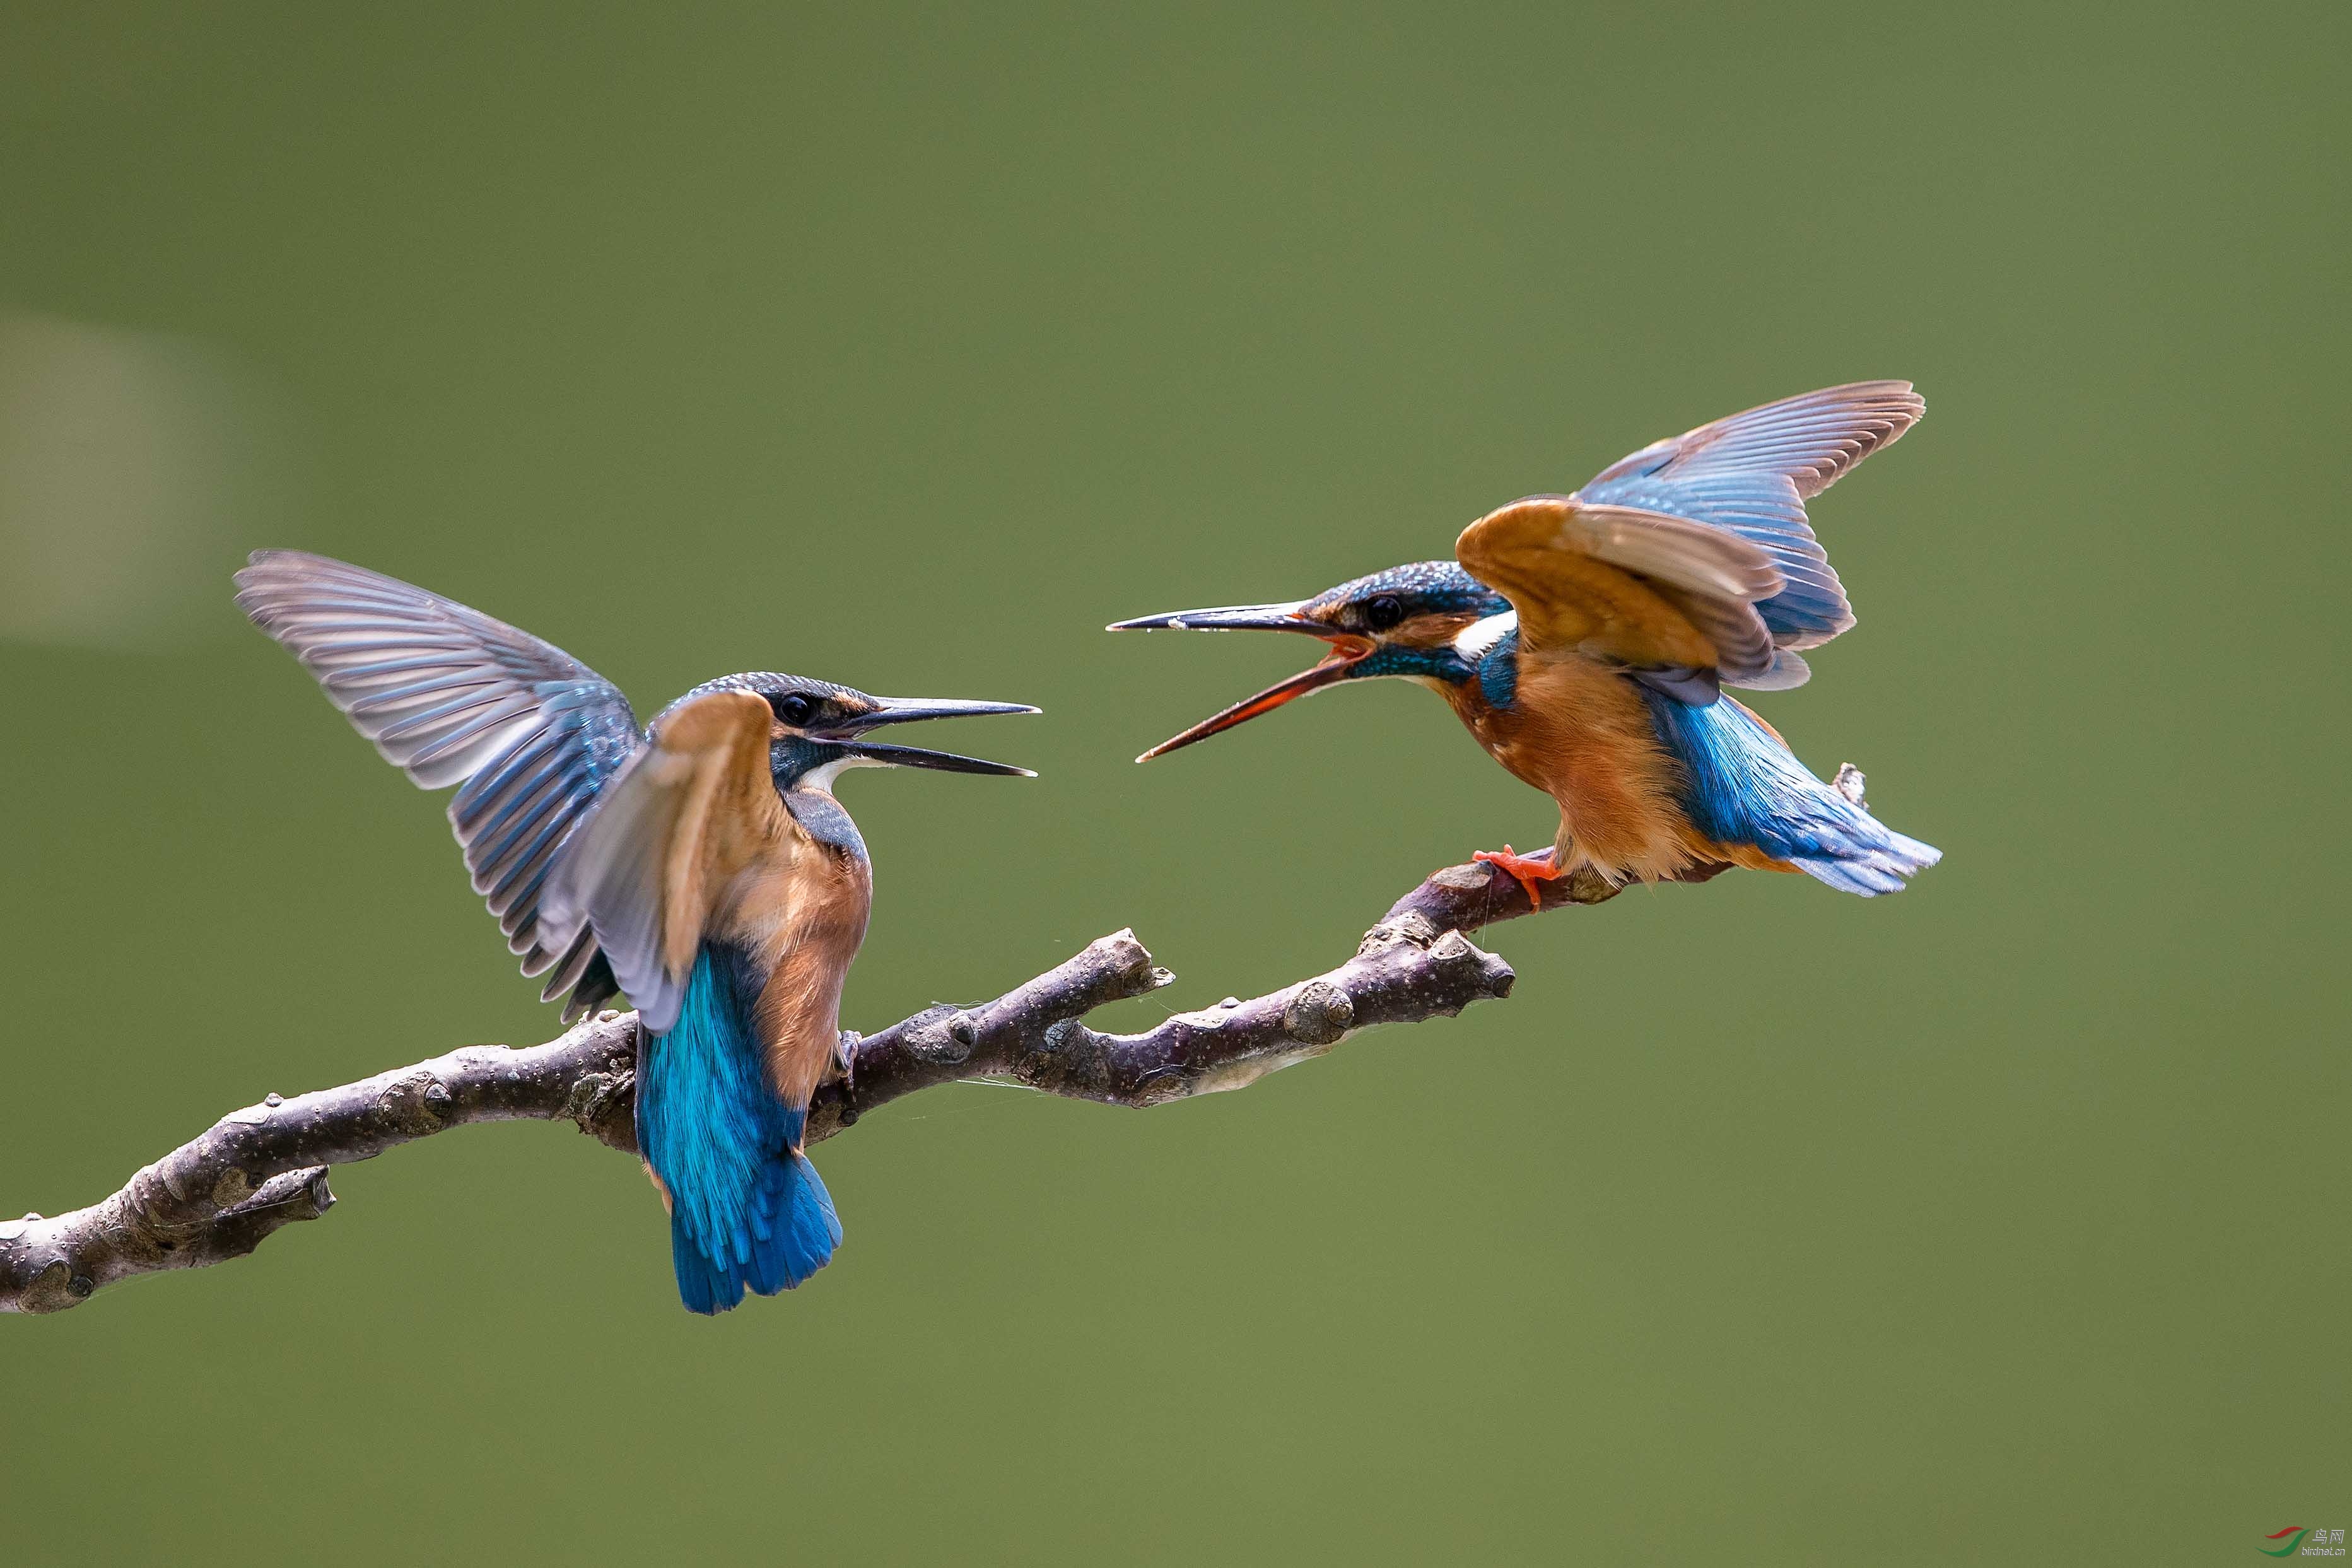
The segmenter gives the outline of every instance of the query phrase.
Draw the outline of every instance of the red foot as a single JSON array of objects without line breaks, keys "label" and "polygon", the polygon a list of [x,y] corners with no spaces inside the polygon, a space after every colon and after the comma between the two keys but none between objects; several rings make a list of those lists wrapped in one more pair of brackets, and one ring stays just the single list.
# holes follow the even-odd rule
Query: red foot
[{"label": "red foot", "polygon": [[1565,874],[1556,862],[1556,847],[1549,847],[1535,854],[1520,856],[1507,843],[1500,852],[1479,851],[1473,855],[1474,862],[1494,864],[1517,880],[1528,895],[1532,909],[1539,912],[1542,908],[1541,882],[1558,879]]}]

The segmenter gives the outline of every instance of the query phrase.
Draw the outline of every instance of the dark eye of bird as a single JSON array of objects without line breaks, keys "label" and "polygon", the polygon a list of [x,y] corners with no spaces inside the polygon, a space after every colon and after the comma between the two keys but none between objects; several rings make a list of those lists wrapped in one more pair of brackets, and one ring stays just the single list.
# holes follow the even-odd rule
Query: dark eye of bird
[{"label": "dark eye of bird", "polygon": [[1404,605],[1397,595],[1384,594],[1373,597],[1366,605],[1364,614],[1367,626],[1374,631],[1386,630],[1399,624],[1405,616]]},{"label": "dark eye of bird", "polygon": [[774,705],[777,715],[784,723],[796,727],[805,725],[814,712],[816,705],[814,700],[807,695],[795,693],[782,699]]}]

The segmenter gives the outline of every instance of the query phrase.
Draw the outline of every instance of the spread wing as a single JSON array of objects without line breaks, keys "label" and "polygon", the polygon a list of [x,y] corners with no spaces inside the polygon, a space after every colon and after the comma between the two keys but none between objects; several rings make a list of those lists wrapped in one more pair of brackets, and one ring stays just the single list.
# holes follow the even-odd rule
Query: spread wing
[{"label": "spread wing", "polygon": [[1854,624],[1853,611],[1809,522],[1804,504],[1873,452],[1898,439],[1924,413],[1924,401],[1906,381],[1873,381],[1832,387],[1762,405],[1654,444],[1618,461],[1574,493],[1578,500],[1640,508],[1686,518],[1732,531],[1765,551],[1785,578],[1782,589],[1756,606],[1779,647],[1800,650],[1826,642]]},{"label": "spread wing", "polygon": [[632,710],[619,689],[562,650],[470,608],[395,579],[331,559],[297,552],[263,551],[236,574],[237,604],[253,622],[299,658],[354,726],[420,786],[433,790],[464,783],[446,810],[473,880],[529,975],[554,970],[542,999],[577,985],[567,1018],[611,994],[593,941],[551,936],[542,922],[542,890],[565,843],[641,742]]},{"label": "spread wing", "polygon": [[1687,700],[1713,701],[1715,681],[1761,679],[1774,663],[1776,649],[1755,605],[1780,590],[1781,577],[1764,551],[1735,534],[1683,518],[1626,507],[1588,504],[1570,498],[1539,497],[1515,501],[1472,524],[1457,540],[1456,557],[1467,572],[1508,596],[1517,613],[1522,647],[1532,655],[1571,652],[1622,663]]},{"label": "spread wing", "polygon": [[801,837],[774,786],[769,763],[772,713],[764,699],[745,691],[719,691],[689,700],[667,712],[646,748],[633,759],[555,871],[545,895],[542,919],[558,936],[590,931],[649,1030],[663,1035],[675,1027],[713,910],[740,873],[798,844]]}]

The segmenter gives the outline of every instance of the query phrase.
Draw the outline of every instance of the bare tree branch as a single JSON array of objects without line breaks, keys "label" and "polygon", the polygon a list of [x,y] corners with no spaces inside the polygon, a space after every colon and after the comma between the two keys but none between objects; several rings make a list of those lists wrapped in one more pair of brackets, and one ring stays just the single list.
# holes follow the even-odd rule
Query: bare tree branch
[{"label": "bare tree branch", "polygon": [[[969,1007],[936,1006],[868,1037],[844,1037],[850,1075],[820,1089],[808,1123],[811,1142],[837,1134],[876,1107],[937,1084],[992,1076],[1067,1097],[1139,1107],[1245,1086],[1267,1073],[1324,1053],[1364,1027],[1455,1015],[1474,1001],[1507,995],[1516,976],[1506,962],[1470,944],[1466,932],[1535,911],[1515,880],[1482,863],[1443,868],[1397,902],[1338,969],[1264,995],[1173,1016],[1139,1035],[1098,1034],[1081,1021],[1096,1008],[1171,983],[1129,931],[1116,933],[993,1001]],[[608,1012],[537,1047],[473,1047],[340,1087],[246,1107],[139,1173],[108,1199],[62,1215],[0,1222],[0,1311],[50,1312],[79,1304],[101,1287],[137,1274],[215,1264],[247,1254],[285,1224],[322,1216],[333,1203],[326,1171],[463,1124],[513,1120],[568,1120],[612,1147],[633,1153],[636,1016]],[[1604,900],[1614,889],[1583,874],[1545,885],[1543,909]]]}]

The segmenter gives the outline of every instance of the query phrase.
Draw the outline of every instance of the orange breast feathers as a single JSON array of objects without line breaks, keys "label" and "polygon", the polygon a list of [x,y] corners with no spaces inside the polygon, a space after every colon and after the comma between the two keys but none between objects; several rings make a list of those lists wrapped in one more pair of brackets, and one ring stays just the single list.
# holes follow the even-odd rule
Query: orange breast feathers
[{"label": "orange breast feathers", "polygon": [[1475,681],[1445,689],[1448,700],[1482,746],[1517,778],[1552,795],[1561,814],[1555,845],[1563,870],[1587,864],[1612,883],[1669,879],[1705,860],[1728,860],[1746,865],[1761,858],[1712,843],[1690,825],[1678,802],[1684,782],[1679,766],[1658,740],[1644,700],[1621,670],[1571,655],[1547,658],[1523,657],[1514,701],[1507,710],[1489,707]]},{"label": "orange breast feathers", "polygon": [[864,857],[833,848],[794,831],[789,855],[747,873],[737,906],[737,929],[744,931],[771,975],[754,1008],[754,1022],[765,1053],[771,1082],[787,1106],[804,1107],[834,1062],[838,1045],[840,1001],[846,974],[865,936],[871,900],[870,868]]}]

